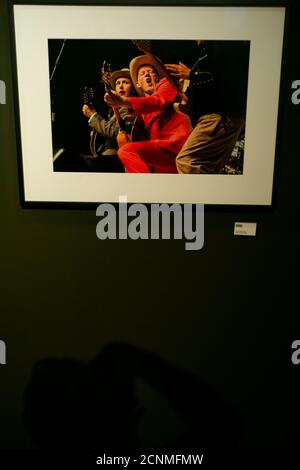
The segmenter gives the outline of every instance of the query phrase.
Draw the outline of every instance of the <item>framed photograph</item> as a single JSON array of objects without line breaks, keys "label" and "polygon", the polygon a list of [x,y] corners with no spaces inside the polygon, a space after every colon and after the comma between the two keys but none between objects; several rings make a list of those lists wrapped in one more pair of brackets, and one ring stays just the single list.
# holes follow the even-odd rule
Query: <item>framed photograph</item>
[{"label": "framed photograph", "polygon": [[273,7],[223,6],[172,6],[148,4],[122,6],[98,2],[93,5],[48,5],[17,4],[11,1],[16,84],[15,94],[22,203],[31,205],[45,203],[87,203],[118,202],[120,196],[127,196],[128,202],[157,203],[195,203],[219,205],[244,205],[267,206],[272,204],[272,199],[286,10],[284,6]]}]

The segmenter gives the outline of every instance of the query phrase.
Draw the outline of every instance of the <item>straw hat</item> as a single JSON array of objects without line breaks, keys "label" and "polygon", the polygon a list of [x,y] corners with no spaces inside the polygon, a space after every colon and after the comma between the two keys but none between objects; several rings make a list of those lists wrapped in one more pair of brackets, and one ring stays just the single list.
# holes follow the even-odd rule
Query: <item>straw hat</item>
[{"label": "straw hat", "polygon": [[109,82],[112,88],[115,89],[115,83],[118,78],[122,77],[129,78],[127,79],[131,80],[130,72],[128,68],[124,68],[114,72],[111,74]]},{"label": "straw hat", "polygon": [[138,72],[139,68],[146,65],[152,66],[156,71],[160,80],[161,78],[166,77],[166,73],[165,69],[160,60],[152,55],[146,53],[146,54],[133,58],[129,64],[131,79],[136,90],[139,95],[143,96],[144,94],[142,90],[137,86],[137,82]]}]

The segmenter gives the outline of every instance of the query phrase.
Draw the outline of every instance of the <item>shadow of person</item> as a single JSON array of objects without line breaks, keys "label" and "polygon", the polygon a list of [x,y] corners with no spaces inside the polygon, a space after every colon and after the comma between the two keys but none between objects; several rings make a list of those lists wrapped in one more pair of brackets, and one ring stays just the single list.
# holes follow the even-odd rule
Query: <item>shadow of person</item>
[{"label": "shadow of person", "polygon": [[25,426],[38,449],[61,449],[102,450],[106,452],[137,452],[140,448],[137,427],[143,411],[142,404],[136,397],[136,379],[142,379],[166,399],[183,424],[183,431],[178,438],[158,445],[157,451],[179,450],[208,449],[232,448],[236,446],[243,429],[243,421],[236,411],[208,386],[189,373],[181,370],[152,354],[136,347],[122,343],[111,343],[104,347],[102,351],[88,364],[72,358],[57,358],[40,360],[34,367],[25,391],[23,416]]}]

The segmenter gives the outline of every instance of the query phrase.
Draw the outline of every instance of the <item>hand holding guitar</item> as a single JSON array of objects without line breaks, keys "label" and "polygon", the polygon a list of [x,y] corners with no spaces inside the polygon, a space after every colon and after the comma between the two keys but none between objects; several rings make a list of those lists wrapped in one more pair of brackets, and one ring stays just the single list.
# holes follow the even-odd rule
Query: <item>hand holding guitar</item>
[{"label": "hand holding guitar", "polygon": [[123,106],[126,107],[130,107],[131,105],[130,98],[123,96],[118,95],[114,92],[110,91],[106,93],[104,97],[104,101],[110,106],[114,108]]},{"label": "hand holding guitar", "polygon": [[88,118],[89,118],[94,114],[96,113],[96,109],[93,108],[86,104],[84,104],[82,108],[82,111],[84,115]]},{"label": "hand holding guitar", "polygon": [[175,78],[175,79],[184,80],[188,80],[190,76],[191,69],[187,66],[181,62],[178,63],[180,64],[164,64],[166,69],[171,73],[169,74]]}]

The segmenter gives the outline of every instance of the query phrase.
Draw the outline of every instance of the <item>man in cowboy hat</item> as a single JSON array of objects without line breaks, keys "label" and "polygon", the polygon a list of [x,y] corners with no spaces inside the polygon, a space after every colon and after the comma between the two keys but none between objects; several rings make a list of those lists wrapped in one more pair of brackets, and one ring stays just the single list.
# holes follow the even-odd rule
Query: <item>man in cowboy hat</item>
[{"label": "man in cowboy hat", "polygon": [[[115,115],[111,114],[107,120],[102,116],[93,108],[86,104],[84,104],[82,110],[83,114],[89,118],[88,125],[104,138],[104,144],[100,152],[101,156],[117,156],[117,151],[118,147],[116,138],[120,128],[118,121]],[[123,68],[112,73],[109,79],[109,84],[118,96],[126,97],[132,95],[134,92],[134,88],[131,80],[129,68]],[[123,119],[125,115],[128,115],[128,109],[124,107],[120,109],[120,114]]]},{"label": "man in cowboy hat", "polygon": [[135,97],[126,97],[118,95],[105,94],[105,102],[112,106],[124,106],[132,108],[135,115],[142,116],[150,140],[146,141],[129,143],[120,148],[118,154],[128,173],[149,173],[153,171],[157,173],[177,173],[175,158],[189,135],[191,130],[185,117],[175,112],[173,108],[173,104],[179,96],[179,90],[172,79],[167,79],[164,67],[152,54],[146,54],[134,58],[130,63],[130,72],[133,83],[139,96]]}]

